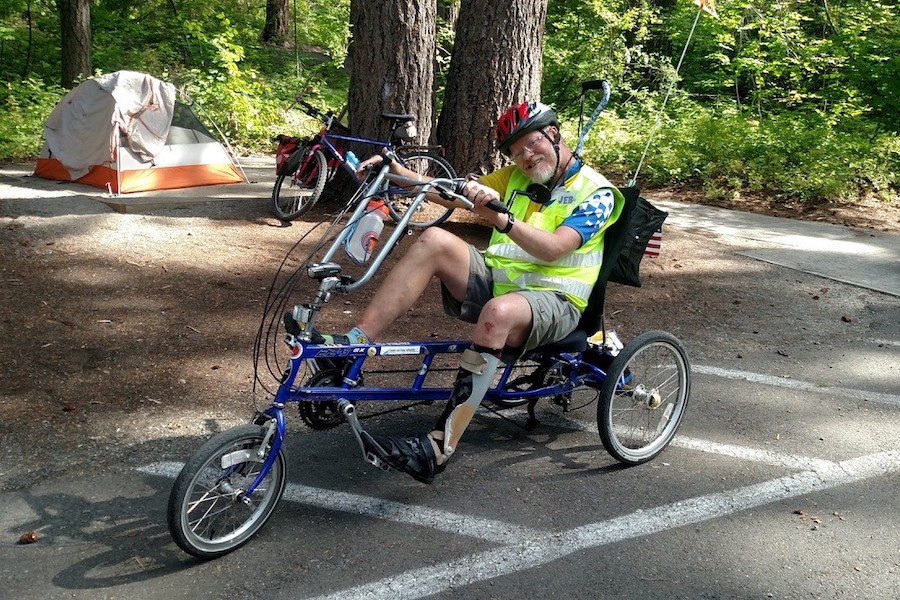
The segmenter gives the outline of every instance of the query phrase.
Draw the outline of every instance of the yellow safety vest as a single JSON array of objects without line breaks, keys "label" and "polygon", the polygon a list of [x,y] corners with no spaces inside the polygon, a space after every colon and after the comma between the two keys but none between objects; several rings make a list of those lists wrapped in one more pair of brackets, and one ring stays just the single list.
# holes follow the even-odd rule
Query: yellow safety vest
[{"label": "yellow safety vest", "polygon": [[[555,291],[564,294],[581,313],[585,310],[589,296],[599,274],[603,255],[603,231],[618,219],[625,198],[607,179],[589,167],[584,166],[565,183],[564,191],[559,188],[554,193],[554,202],[528,215],[530,200],[521,194],[512,202],[511,211],[515,218],[543,231],[552,232],[585,200],[602,188],[611,188],[615,199],[613,211],[599,232],[577,249],[552,262],[543,261],[525,252],[507,235],[494,230],[485,254],[485,262],[492,270],[495,296],[522,289]],[[517,167],[510,176],[505,194],[507,201],[515,190],[525,190],[531,182]]]}]

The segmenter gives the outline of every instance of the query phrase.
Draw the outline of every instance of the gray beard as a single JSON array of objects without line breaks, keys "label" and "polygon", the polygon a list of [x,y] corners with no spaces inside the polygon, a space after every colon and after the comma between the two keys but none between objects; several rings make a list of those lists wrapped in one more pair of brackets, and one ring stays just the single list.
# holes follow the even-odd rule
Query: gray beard
[{"label": "gray beard", "polygon": [[530,178],[533,183],[545,185],[549,184],[551,179],[555,174],[555,168],[551,165],[546,163],[541,165],[531,173]]}]

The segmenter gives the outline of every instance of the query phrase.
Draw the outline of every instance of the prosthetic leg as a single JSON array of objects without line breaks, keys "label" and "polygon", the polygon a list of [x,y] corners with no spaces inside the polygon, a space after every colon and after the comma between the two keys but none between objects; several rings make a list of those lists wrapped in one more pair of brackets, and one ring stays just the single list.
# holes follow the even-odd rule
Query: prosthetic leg
[{"label": "prosthetic leg", "polygon": [[372,436],[366,433],[364,437],[364,445],[390,467],[407,473],[423,483],[431,483],[436,475],[444,470],[446,462],[454,452],[462,435],[489,388],[500,362],[500,351],[476,346],[464,351],[459,371],[447,406],[431,432],[412,437]]},{"label": "prosthetic leg", "polygon": [[477,347],[465,350],[455,384],[446,408],[436,424],[432,435],[437,432],[443,432],[441,452],[445,462],[453,454],[459,441],[490,386],[499,364],[499,351]]}]

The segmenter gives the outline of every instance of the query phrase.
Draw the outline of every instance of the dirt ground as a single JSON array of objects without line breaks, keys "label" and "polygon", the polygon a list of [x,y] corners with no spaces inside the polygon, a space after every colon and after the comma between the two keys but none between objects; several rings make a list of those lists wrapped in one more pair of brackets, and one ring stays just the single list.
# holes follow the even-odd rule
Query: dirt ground
[{"label": "dirt ground", "polygon": [[[214,202],[177,209],[157,209],[144,214],[118,214],[94,199],[49,192],[34,198],[0,199],[0,301],[4,307],[0,323],[0,490],[17,489],[51,476],[79,474],[152,460],[184,460],[201,437],[248,418],[254,390],[254,344],[276,271],[291,248],[288,272],[309,252],[321,229],[302,237],[334,207],[320,206],[305,218],[286,226],[272,217],[266,200],[261,197]],[[753,353],[777,353],[782,361],[796,360],[816,342],[808,338],[841,340],[875,326],[872,307],[892,300],[881,295],[764,265],[736,255],[734,243],[668,227],[661,257],[643,261],[643,288],[610,287],[608,317],[625,340],[646,329],[665,329],[684,339],[696,361],[712,357],[737,363]],[[900,233],[900,206],[790,206],[743,198],[741,206],[774,214]],[[434,287],[394,328],[390,340],[467,336],[465,328],[444,316]],[[349,329],[377,283],[376,279],[353,296],[335,296],[319,324],[321,330]],[[489,230],[460,216],[447,224],[448,228],[483,248]],[[646,190],[645,196],[698,201],[698,194],[685,190]],[[313,286],[304,276],[291,302],[304,302]],[[767,319],[747,318],[752,307],[767,306]],[[413,232],[388,259],[389,267],[411,242]],[[271,389],[274,380],[263,365],[258,377]],[[266,401],[265,389],[256,385],[258,400]],[[266,347],[281,347],[276,335]],[[848,325],[860,329],[848,335]]]}]

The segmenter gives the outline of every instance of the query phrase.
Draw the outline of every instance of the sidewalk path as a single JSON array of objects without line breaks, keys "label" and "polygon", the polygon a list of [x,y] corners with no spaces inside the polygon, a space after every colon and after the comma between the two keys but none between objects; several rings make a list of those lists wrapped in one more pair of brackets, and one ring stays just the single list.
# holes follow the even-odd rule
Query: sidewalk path
[{"label": "sidewalk path", "polygon": [[[652,203],[670,213],[665,225],[688,229],[708,231],[725,236],[745,238],[769,244],[769,248],[757,248],[740,253],[745,256],[815,275],[900,297],[900,235],[829,224],[762,215],[695,204],[657,199],[647,194]],[[0,165],[0,199],[45,198],[70,197],[73,201],[87,199],[101,202],[120,212],[146,212],[157,208],[187,205],[218,200],[265,200],[271,192],[273,161],[272,157],[252,157],[240,160],[251,182],[244,184],[161,191],[115,197],[104,196],[104,191],[77,184],[63,184],[30,176],[30,164]]]},{"label": "sidewalk path", "polygon": [[829,224],[762,215],[694,204],[648,198],[656,206],[670,213],[664,226],[674,225],[684,229],[705,230],[725,236],[740,237],[771,244],[771,248],[759,248],[741,252],[745,256],[819,276],[900,297],[900,235]]}]

